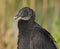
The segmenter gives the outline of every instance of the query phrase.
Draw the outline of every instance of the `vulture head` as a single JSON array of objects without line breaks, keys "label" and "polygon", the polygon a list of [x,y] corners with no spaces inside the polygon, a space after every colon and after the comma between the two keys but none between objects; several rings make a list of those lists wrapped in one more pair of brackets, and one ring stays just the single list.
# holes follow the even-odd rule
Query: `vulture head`
[{"label": "vulture head", "polygon": [[21,20],[26,21],[31,20],[35,20],[35,14],[33,10],[28,7],[23,7],[25,8],[22,8],[14,18],[16,20]]}]

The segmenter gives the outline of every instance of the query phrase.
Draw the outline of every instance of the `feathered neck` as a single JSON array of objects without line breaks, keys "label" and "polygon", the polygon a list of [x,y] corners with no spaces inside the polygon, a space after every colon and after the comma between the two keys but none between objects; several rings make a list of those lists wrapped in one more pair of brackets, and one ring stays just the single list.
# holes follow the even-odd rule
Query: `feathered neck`
[{"label": "feathered neck", "polygon": [[19,32],[25,32],[29,30],[29,28],[30,30],[32,26],[33,28],[34,21],[31,20],[27,21],[20,20],[19,22],[18,20],[18,26]]}]

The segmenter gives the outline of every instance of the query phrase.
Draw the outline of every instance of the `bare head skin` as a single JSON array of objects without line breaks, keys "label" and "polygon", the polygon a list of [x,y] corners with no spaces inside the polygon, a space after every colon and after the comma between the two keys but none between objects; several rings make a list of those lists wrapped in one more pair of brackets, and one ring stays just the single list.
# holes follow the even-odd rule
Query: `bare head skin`
[{"label": "bare head skin", "polygon": [[35,12],[31,9],[27,7],[23,7],[25,8],[22,8],[14,18],[14,19],[18,21],[21,20],[25,20],[23,21],[29,20],[34,17],[31,16],[36,14],[34,13]]}]

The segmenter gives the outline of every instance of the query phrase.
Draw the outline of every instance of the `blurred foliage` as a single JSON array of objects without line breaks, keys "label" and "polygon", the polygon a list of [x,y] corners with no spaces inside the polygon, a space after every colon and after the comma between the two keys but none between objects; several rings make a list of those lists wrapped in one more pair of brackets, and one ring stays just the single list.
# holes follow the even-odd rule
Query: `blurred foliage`
[{"label": "blurred foliage", "polygon": [[13,19],[13,18],[21,8],[27,6],[31,8],[35,11],[36,15],[36,22],[42,26],[43,27],[50,32],[51,32],[52,35],[55,39],[57,43],[57,45],[59,48],[60,49],[60,32],[59,34],[60,30],[60,0],[0,0],[0,49],[16,49],[17,45],[17,38],[18,34],[16,29],[18,29],[16,27],[18,26],[14,24],[16,24],[16,23]]}]

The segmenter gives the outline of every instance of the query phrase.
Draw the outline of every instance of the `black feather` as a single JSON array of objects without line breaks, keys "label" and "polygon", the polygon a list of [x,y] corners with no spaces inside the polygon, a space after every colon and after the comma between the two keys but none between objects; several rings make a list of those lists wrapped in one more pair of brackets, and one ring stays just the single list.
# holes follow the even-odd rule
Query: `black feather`
[{"label": "black feather", "polygon": [[[43,28],[35,22],[35,14],[33,10],[27,7],[23,8],[19,11],[19,14],[23,13],[21,14],[23,15],[26,17],[28,15],[32,17],[28,20],[19,20],[18,23],[19,34],[18,37],[18,48],[16,49],[57,49],[55,42],[55,41],[49,32]],[[23,14],[25,13],[25,15]],[[27,15],[27,13],[28,13],[28,14]],[[25,11],[25,12],[24,12],[24,11]]]}]

